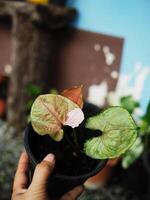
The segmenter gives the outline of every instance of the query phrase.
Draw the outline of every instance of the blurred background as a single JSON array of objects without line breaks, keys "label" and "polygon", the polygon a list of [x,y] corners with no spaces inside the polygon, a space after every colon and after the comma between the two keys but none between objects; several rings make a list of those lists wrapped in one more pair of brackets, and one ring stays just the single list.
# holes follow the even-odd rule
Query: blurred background
[{"label": "blurred background", "polygon": [[0,3],[0,190],[1,194],[0,199],[5,200],[10,199],[12,181],[20,153],[23,149],[23,135],[25,127],[29,120],[30,109],[35,98],[42,93],[57,92],[69,87],[83,85],[84,89],[84,96],[85,100],[94,104],[103,109],[108,106],[116,106],[120,105],[126,108],[133,116],[140,129],[138,137],[133,147],[121,158],[109,161],[106,167],[95,177],[86,182],[87,189],[80,199],[84,200],[145,200],[150,198],[150,153],[149,149],[150,145],[150,86],[150,29],[149,25],[150,17],[150,0],[134,0],[130,1],[110,0],[23,0],[16,0],[6,1],[1,0]]}]

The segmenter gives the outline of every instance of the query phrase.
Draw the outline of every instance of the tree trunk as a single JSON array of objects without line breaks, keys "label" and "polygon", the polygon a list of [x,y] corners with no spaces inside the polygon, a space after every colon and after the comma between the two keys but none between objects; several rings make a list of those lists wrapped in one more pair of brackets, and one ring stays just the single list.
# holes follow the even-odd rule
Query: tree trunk
[{"label": "tree trunk", "polygon": [[43,90],[48,86],[49,80],[51,74],[52,66],[52,55],[54,44],[53,36],[54,30],[58,30],[69,22],[75,15],[75,11],[67,8],[52,5],[44,6],[39,6],[26,3],[17,3],[13,4],[9,3],[0,3],[0,13],[8,14],[12,16],[12,72],[10,78],[10,84],[8,92],[7,115],[8,124],[14,126],[18,131],[24,127],[27,121],[26,110],[27,101],[26,86],[29,84],[34,84],[40,86]]},{"label": "tree trunk", "polygon": [[26,113],[27,95],[25,89],[29,83],[37,85],[44,89],[47,85],[50,74],[51,62],[51,58],[53,46],[52,33],[49,31],[45,31],[34,26],[32,22],[29,21],[28,16],[19,13],[15,16],[13,21],[12,40],[12,62],[13,70],[10,79],[10,84],[8,100],[8,107],[7,105],[8,110],[7,115],[8,119],[8,123],[12,125],[21,127],[25,124],[26,120]]}]

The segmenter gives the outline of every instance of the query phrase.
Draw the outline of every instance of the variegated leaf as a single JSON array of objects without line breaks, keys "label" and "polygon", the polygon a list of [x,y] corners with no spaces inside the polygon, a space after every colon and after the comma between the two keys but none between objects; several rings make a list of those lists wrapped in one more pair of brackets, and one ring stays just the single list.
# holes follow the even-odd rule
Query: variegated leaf
[{"label": "variegated leaf", "polygon": [[34,102],[32,106],[31,113],[31,121],[33,129],[39,134],[41,135],[45,135],[47,134],[51,136],[54,140],[59,141],[62,139],[63,135],[62,125],[66,122],[68,113],[76,108],[79,108],[78,105],[73,102],[67,98],[60,95],[48,94],[44,95],[40,95]]},{"label": "variegated leaf", "polygon": [[120,107],[111,107],[106,110],[98,115],[90,118],[87,120],[86,127],[90,129],[97,130],[99,130],[103,133],[99,137],[95,137],[85,142],[84,149],[85,153],[89,156],[96,159],[110,159],[118,157],[127,151],[134,143],[136,139],[137,135],[137,127],[134,121],[128,111]]}]

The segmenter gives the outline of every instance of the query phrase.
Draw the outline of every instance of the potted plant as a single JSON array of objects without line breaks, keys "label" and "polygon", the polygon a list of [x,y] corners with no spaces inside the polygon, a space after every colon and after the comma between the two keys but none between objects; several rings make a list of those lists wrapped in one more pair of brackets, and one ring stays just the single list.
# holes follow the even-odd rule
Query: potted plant
[{"label": "potted plant", "polygon": [[[56,157],[56,165],[52,177],[50,177],[50,183],[47,190],[50,192],[51,196],[58,197],[78,184],[83,184],[85,180],[99,172],[105,165],[108,159],[112,159],[118,157],[123,154],[132,146],[136,139],[137,135],[137,127],[129,112],[121,107],[111,107],[102,112],[100,112],[99,108],[91,104],[85,103],[83,106],[82,91],[82,87],[75,87],[63,91],[61,94],[50,94],[40,95],[33,103],[31,111],[31,122],[27,127],[25,134],[25,147],[30,158],[31,163],[33,170],[36,165],[39,162],[49,153],[54,153]],[[55,192],[59,186],[59,191]]]}]

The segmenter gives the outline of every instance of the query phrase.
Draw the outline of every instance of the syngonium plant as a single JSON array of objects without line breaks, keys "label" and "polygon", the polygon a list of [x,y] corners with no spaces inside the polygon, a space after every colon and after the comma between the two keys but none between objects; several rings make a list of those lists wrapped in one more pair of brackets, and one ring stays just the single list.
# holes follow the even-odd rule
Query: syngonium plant
[{"label": "syngonium plant", "polygon": [[[125,153],[134,143],[137,137],[137,133],[138,129],[133,119],[130,114],[127,110],[123,108],[118,106],[114,106],[107,109],[100,113],[85,120],[86,120],[85,125],[86,128],[94,130],[99,130],[99,136],[94,136],[86,141],[85,140],[83,152],[88,156],[95,159],[110,159],[118,157]],[[31,123],[34,131],[40,135],[49,135],[53,140],[58,141],[62,140],[64,134],[63,127],[67,125],[73,128],[78,127],[84,119],[84,114],[82,110],[83,105],[82,92],[82,86],[80,87],[76,87],[65,90],[60,94],[50,94],[40,95],[34,102],[31,109]]]}]

